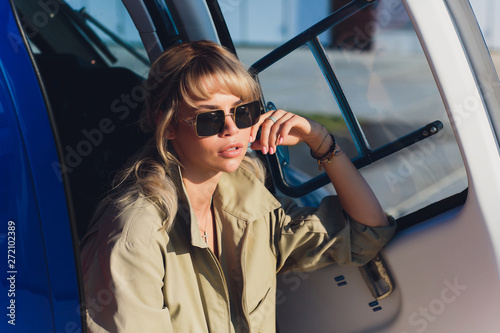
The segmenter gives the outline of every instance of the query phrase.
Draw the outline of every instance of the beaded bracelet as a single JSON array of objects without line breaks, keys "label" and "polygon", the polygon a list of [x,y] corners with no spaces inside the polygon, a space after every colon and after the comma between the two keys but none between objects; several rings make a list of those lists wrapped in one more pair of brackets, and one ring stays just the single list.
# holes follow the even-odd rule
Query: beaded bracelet
[{"label": "beaded bracelet", "polygon": [[315,155],[312,150],[313,149],[310,149],[310,153],[313,158],[317,159],[318,167],[318,169],[320,172],[323,168],[323,164],[328,164],[332,161],[333,157],[341,153],[342,151],[338,146],[334,137],[331,133],[330,135],[331,137],[333,142],[330,148],[327,153],[326,153],[320,157],[315,156]]}]

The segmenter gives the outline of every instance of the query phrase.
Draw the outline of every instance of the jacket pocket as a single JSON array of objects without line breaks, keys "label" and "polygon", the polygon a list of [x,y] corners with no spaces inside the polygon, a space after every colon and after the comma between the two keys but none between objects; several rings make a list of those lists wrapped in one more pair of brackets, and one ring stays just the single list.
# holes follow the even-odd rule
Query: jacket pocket
[{"label": "jacket pocket", "polygon": [[262,298],[259,300],[253,309],[251,308],[249,308],[249,314],[251,315],[258,311],[259,309],[259,308],[263,307],[263,303],[264,305],[266,300],[267,299],[271,289],[273,288],[269,287]]},{"label": "jacket pocket", "polygon": [[255,332],[274,332],[276,323],[275,322],[275,300],[274,296],[276,289],[270,286],[265,292],[259,300],[259,301],[249,305],[249,323],[251,328],[250,331]]}]

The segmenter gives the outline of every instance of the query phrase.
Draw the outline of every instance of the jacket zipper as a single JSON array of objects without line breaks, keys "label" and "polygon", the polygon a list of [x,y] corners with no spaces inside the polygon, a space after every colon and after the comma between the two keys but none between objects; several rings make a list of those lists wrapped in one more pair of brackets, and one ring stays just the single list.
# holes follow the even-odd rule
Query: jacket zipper
[{"label": "jacket zipper", "polygon": [[213,252],[210,248],[207,248],[208,252],[209,252],[211,257],[217,268],[220,276],[223,282],[223,285],[226,299],[228,318],[228,332],[231,332],[231,324],[232,326],[231,320],[231,316],[230,303],[229,294],[227,286],[227,283],[224,276],[222,268],[218,260]]}]

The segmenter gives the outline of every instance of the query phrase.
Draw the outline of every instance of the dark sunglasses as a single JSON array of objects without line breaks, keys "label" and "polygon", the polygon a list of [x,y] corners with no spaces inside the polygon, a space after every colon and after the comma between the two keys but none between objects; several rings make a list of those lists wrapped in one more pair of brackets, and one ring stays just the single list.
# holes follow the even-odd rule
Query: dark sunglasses
[{"label": "dark sunglasses", "polygon": [[256,124],[263,108],[259,100],[258,100],[236,106],[230,109],[230,114],[226,115],[224,110],[217,110],[202,112],[196,115],[195,121],[191,121],[180,118],[190,124],[195,126],[197,136],[202,137],[206,137],[216,135],[222,132],[224,128],[226,116],[231,115],[237,127],[241,129],[250,127]]}]

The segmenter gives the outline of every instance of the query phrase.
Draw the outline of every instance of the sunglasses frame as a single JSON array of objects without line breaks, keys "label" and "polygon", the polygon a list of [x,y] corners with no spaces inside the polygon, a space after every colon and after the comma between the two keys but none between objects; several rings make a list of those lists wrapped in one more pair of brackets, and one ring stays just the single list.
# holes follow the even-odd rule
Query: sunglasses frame
[{"label": "sunglasses frame", "polygon": [[[256,124],[258,117],[262,114],[263,106],[260,100],[254,100],[254,101],[242,103],[231,108],[230,109],[230,113],[226,114],[224,110],[220,109],[216,110],[211,110],[198,113],[195,117],[193,121],[188,120],[183,118],[179,118],[187,123],[195,126],[195,132],[198,137],[208,137],[220,134],[223,130],[227,116],[231,116],[236,126],[240,129],[248,128]],[[201,115],[213,112],[219,112],[219,111],[224,113],[224,122],[222,126],[220,131],[214,134],[208,135],[198,135],[198,117]],[[247,127],[238,127],[236,124],[236,109],[242,106],[248,105],[258,103],[259,107],[259,115],[255,119],[251,118],[251,125]]]}]

